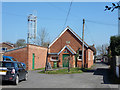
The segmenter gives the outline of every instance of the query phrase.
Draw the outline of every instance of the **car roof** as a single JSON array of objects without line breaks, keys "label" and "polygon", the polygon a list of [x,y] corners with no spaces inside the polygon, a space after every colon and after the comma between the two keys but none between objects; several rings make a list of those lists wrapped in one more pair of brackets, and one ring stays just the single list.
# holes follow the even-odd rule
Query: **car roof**
[{"label": "car roof", "polygon": [[22,62],[14,61],[0,61],[0,62],[4,62],[13,63],[20,63]]},{"label": "car roof", "polygon": [[8,56],[3,56],[3,58],[10,58],[10,59],[14,57]]}]

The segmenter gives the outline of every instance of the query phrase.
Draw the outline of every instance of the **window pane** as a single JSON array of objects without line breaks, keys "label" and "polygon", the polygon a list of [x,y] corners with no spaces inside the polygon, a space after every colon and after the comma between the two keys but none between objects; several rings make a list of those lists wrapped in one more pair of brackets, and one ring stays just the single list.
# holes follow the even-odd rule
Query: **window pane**
[{"label": "window pane", "polygon": [[79,51],[79,54],[82,55],[82,51]]},{"label": "window pane", "polygon": [[6,58],[6,61],[12,61],[8,58]]},{"label": "window pane", "polygon": [[8,49],[3,47],[2,50],[5,51]]},{"label": "window pane", "polygon": [[13,67],[13,63],[3,62],[2,65],[2,67]]},{"label": "window pane", "polygon": [[79,56],[79,59],[82,59],[82,56]]},{"label": "window pane", "polygon": [[56,57],[52,57],[52,59],[56,59]]},{"label": "window pane", "polygon": [[18,64],[18,68],[22,68],[22,66],[19,62]]},{"label": "window pane", "polygon": [[58,60],[58,57],[52,57],[52,59]]},{"label": "window pane", "polygon": [[13,61],[18,61],[16,59],[12,58]]}]

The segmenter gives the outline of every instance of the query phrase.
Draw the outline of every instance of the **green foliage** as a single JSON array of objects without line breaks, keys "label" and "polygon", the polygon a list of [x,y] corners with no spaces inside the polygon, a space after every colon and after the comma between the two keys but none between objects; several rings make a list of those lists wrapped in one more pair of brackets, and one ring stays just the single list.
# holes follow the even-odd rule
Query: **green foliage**
[{"label": "green foliage", "polygon": [[112,56],[119,55],[120,55],[120,36],[112,36],[110,39],[110,47]]}]

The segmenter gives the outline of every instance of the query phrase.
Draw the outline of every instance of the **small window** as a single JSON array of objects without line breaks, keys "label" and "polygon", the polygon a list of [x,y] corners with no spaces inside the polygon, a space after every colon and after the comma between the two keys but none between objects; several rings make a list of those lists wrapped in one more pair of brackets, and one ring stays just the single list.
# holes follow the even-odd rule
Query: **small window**
[{"label": "small window", "polygon": [[79,51],[79,54],[82,55],[82,51]]},{"label": "small window", "polygon": [[79,53],[78,60],[82,60],[82,50],[79,50]]},{"label": "small window", "polygon": [[21,64],[22,63],[19,63],[17,64],[18,68],[23,68]]},{"label": "small window", "polygon": [[69,53],[68,50],[65,50],[64,53]]},{"label": "small window", "polygon": [[58,60],[58,57],[52,57],[52,59],[54,59]]},{"label": "small window", "polygon": [[6,57],[6,61],[11,61],[11,59],[7,58]]},{"label": "small window", "polygon": [[58,61],[58,56],[52,56],[51,59],[51,61]]},{"label": "small window", "polygon": [[3,51],[7,51],[7,47],[3,47],[2,50]]},{"label": "small window", "polygon": [[82,56],[79,56],[79,59],[82,59]]}]

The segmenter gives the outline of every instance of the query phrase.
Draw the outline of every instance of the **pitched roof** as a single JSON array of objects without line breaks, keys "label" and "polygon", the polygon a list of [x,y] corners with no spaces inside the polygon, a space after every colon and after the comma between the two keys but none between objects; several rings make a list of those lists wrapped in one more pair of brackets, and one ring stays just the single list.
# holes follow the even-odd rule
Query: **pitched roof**
[{"label": "pitched roof", "polygon": [[59,55],[66,47],[72,54],[76,54],[76,53],[69,45],[65,45],[58,54]]},{"label": "pitched roof", "polygon": [[[59,37],[61,37],[68,29],[73,35],[77,36],[75,37],[79,39],[77,40],[81,40],[79,41],[83,42],[81,38],[68,26],[59,34],[61,35],[57,35],[59,36],[54,40],[53,41],[49,46],[49,48],[57,41]],[[88,46],[88,45],[85,41],[84,44],[87,48]]]},{"label": "pitched roof", "polygon": [[94,44],[91,46],[88,47],[94,52],[94,55],[96,55],[96,51],[97,52],[95,47]]},{"label": "pitched roof", "polygon": [[0,44],[5,44],[11,47],[14,47],[14,44],[8,42],[4,42]]}]

